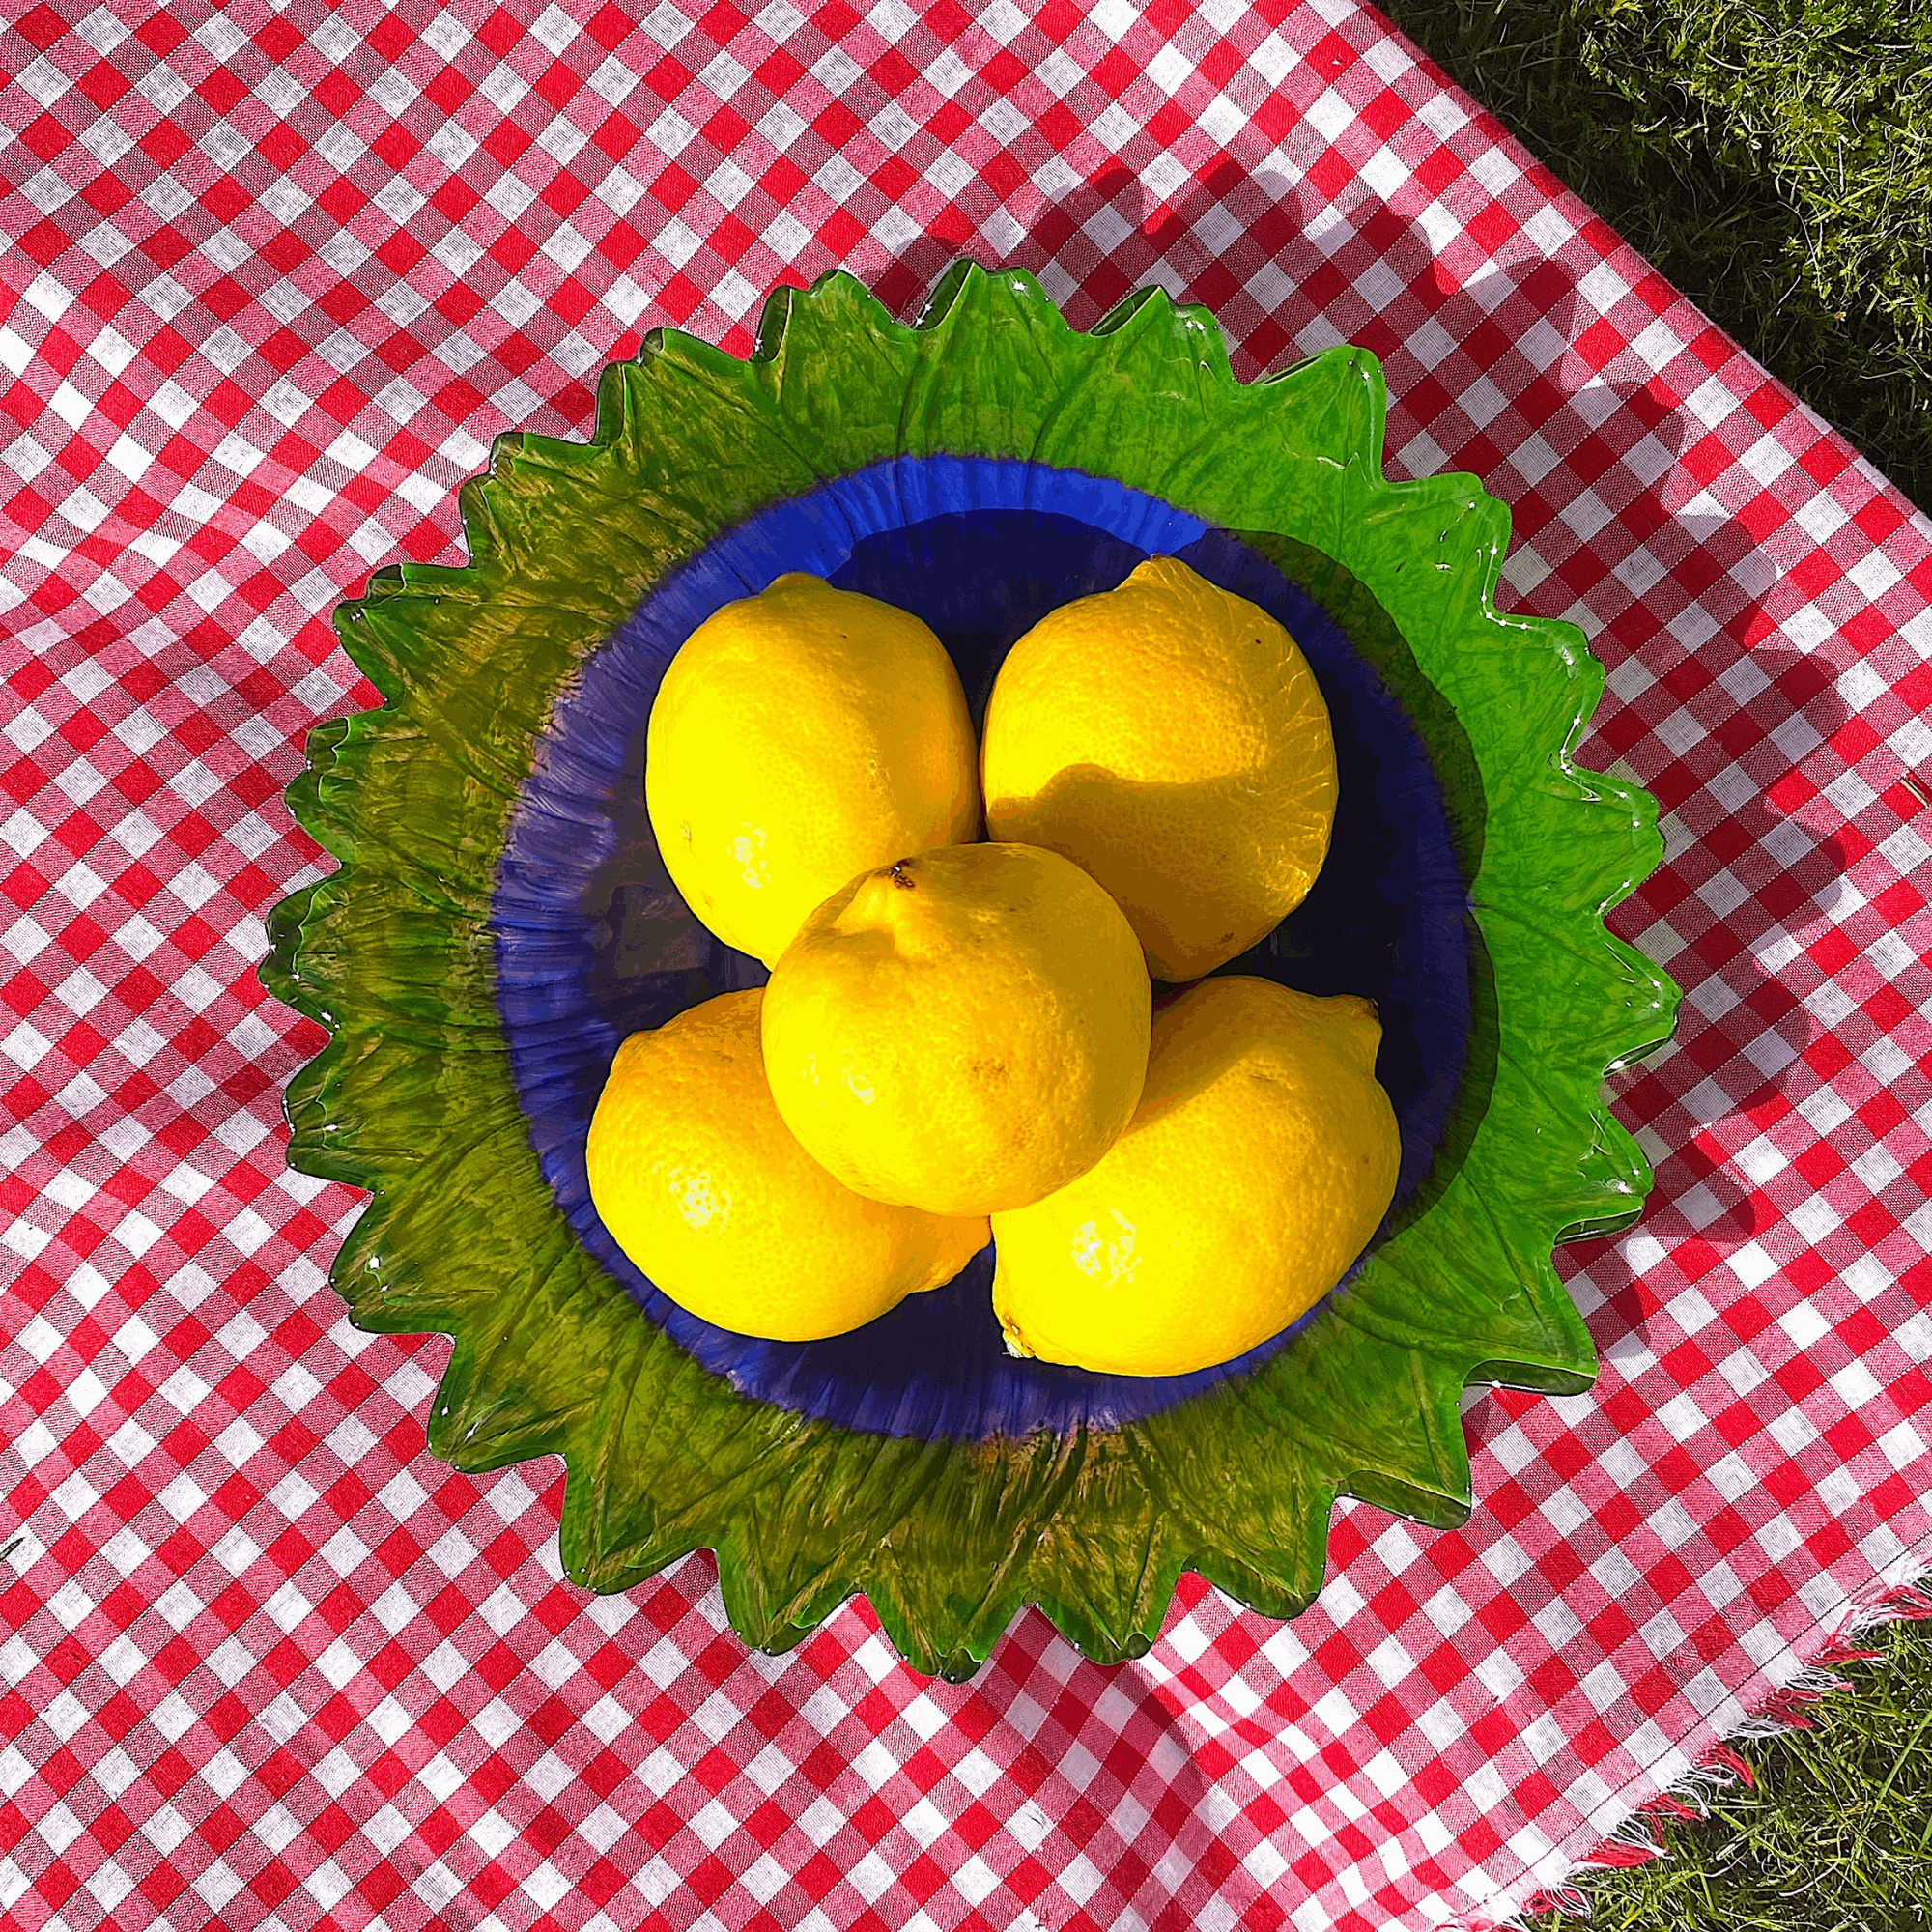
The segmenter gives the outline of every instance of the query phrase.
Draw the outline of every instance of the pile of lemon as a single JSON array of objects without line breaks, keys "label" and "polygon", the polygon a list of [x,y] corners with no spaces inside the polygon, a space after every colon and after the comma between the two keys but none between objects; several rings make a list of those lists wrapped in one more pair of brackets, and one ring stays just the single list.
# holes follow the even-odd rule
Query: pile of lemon
[{"label": "pile of lemon", "polygon": [[[906,611],[796,573],[711,616],[683,645],[665,676],[647,726],[645,803],[669,876],[709,931],[771,968],[767,987],[719,996],[621,1044],[588,1132],[589,1190],[609,1233],[650,1280],[693,1315],[748,1335],[798,1342],[846,1332],[953,1278],[990,1239],[998,1245],[992,1302],[1010,1352],[1096,1371],[1166,1376],[1227,1361],[1276,1333],[1337,1283],[1390,1204],[1400,1152],[1394,1114],[1373,1072],[1381,1030],[1367,999],[1310,997],[1255,977],[1202,978],[1261,940],[1305,896],[1327,852],[1337,793],[1329,716],[1305,656],[1280,623],[1170,557],[1145,561],[1119,588],[1058,608],[1014,645],[998,672],[978,748],[957,671],[933,632]],[[1151,981],[1197,982],[1153,1013]]]}]

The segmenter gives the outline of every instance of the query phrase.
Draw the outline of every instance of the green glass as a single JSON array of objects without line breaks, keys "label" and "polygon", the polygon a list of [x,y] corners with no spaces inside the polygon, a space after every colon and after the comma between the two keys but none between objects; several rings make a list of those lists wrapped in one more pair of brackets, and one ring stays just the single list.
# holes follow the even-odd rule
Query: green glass
[{"label": "green glass", "polygon": [[[1602,1076],[1667,1039],[1678,995],[1664,974],[1605,931],[1602,918],[1662,856],[1649,794],[1573,761],[1604,678],[1576,627],[1494,611],[1509,513],[1463,474],[1390,484],[1380,474],[1386,393],[1374,356],[1338,347],[1261,384],[1237,384],[1213,318],[1148,289],[1080,334],[1025,273],[955,267],[916,327],[900,326],[850,276],[774,294],[747,361],[668,329],[603,375],[589,442],[510,434],[460,497],[469,564],[385,568],[336,617],[344,646],[384,696],[381,708],[317,727],[289,805],[341,868],[274,908],[263,984],[333,1036],[288,1091],[292,1166],[372,1193],[331,1273],[358,1327],[451,1335],[455,1347],[428,1425],[432,1453],[469,1471],[558,1452],[569,1468],[560,1537],[566,1574],[594,1591],[624,1590],[699,1547],[717,1550],[726,1613],[747,1643],[782,1652],[858,1591],[915,1668],[968,1677],[1022,1605],[1037,1603],[1090,1659],[1111,1662],[1148,1648],[1184,1567],[1270,1616],[1294,1616],[1321,1588],[1330,1507],[1345,1492],[1435,1527],[1462,1524],[1473,1507],[1458,1396],[1470,1381],[1576,1394],[1595,1377],[1593,1345],[1549,1259],[1554,1242],[1625,1226],[1641,1209],[1650,1171],[1601,1097]],[[494,999],[489,905],[511,810],[555,696],[662,576],[757,507],[890,456],[942,453],[1022,458],[1117,479],[1243,537],[1328,607],[1407,709],[1435,762],[1470,891],[1482,964],[1469,1067],[1432,1175],[1357,1275],[1263,1368],[1127,1427],[980,1441],[920,1441],[848,1430],[741,1396],[676,1347],[577,1243],[539,1171],[512,1083]]]}]

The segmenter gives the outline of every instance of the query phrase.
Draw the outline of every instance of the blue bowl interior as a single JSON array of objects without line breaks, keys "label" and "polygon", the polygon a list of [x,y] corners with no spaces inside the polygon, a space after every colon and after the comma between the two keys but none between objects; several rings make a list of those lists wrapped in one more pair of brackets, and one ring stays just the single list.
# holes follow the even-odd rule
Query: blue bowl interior
[{"label": "blue bowl interior", "polygon": [[1341,795],[1329,860],[1307,900],[1262,944],[1219,971],[1261,975],[1312,993],[1359,992],[1378,1001],[1384,1032],[1377,1069],[1402,1127],[1403,1168],[1387,1226],[1427,1178],[1469,1055],[1471,963],[1469,902],[1429,753],[1406,713],[1327,613],[1244,542],[1114,482],[1017,462],[940,457],[886,462],[759,512],[659,583],[558,701],[516,807],[492,906],[500,1009],[515,1084],[547,1181],[581,1240],[681,1347],[746,1395],[848,1427],[930,1439],[1114,1427],[1162,1410],[1268,1359],[1314,1313],[1236,1360],[1190,1376],[1142,1378],[1100,1375],[1008,1357],[990,1306],[991,1248],[952,1282],[847,1335],[804,1345],[759,1341],[696,1320],[653,1287],[608,1236],[588,1198],[584,1136],[620,1040],[720,993],[764,983],[765,968],[710,937],[669,885],[641,796],[645,727],[660,677],[685,638],[716,609],[797,569],[917,612],[943,640],[958,668],[977,728],[1006,649],[1052,608],[1117,585],[1149,554],[1171,554],[1283,621],[1309,658],[1331,710]]}]

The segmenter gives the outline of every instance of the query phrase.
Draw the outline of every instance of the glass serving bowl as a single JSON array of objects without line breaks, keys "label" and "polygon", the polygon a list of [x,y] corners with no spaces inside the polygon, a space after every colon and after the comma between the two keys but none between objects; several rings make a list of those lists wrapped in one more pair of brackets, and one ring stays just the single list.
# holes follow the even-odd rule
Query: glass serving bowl
[{"label": "glass serving bowl", "polygon": [[[1591,1342],[1549,1261],[1553,1242],[1625,1225],[1641,1208],[1649,1170],[1599,1098],[1602,1075],[1668,1037],[1676,989],[1601,919],[1662,857],[1649,795],[1570,760],[1603,680],[1577,629],[1493,611],[1508,513],[1463,475],[1391,485],[1379,475],[1385,391],[1373,355],[1338,348],[1262,384],[1237,384],[1212,317],[1143,290],[1085,334],[1071,330],[1030,275],[958,266],[906,328],[844,274],[771,298],[749,361],[667,330],[603,376],[588,443],[511,435],[461,497],[469,564],[385,569],[337,617],[345,645],[385,702],[315,730],[290,807],[342,867],[274,909],[264,984],[333,1034],[288,1093],[292,1165],[372,1191],[332,1274],[358,1326],[455,1339],[428,1429],[433,1453],[473,1471],[554,1451],[567,1459],[563,1566],[590,1589],[622,1590],[698,1547],[716,1549],[727,1614],[747,1642],[782,1651],[860,1590],[903,1656],[923,1671],[968,1676],[1022,1603],[1038,1603],[1087,1656],[1108,1662],[1146,1650],[1184,1566],[1270,1615],[1294,1615],[1321,1587],[1330,1504],[1344,1492],[1435,1526],[1463,1522],[1472,1505],[1458,1397],[1472,1380],[1573,1394],[1595,1375]],[[588,1202],[583,1136],[620,1039],[766,973],[699,926],[663,868],[643,806],[644,731],[658,682],[685,637],[718,607],[800,569],[917,611],[953,655],[978,724],[1005,650],[1049,609],[1120,582],[1148,554],[1172,554],[1279,617],[1315,667],[1334,723],[1341,792],[1331,856],[1308,899],[1263,943],[1219,970],[1375,998],[1385,1029],[1377,1072],[1397,1109],[1404,1153],[1395,1204],[1350,1276],[1292,1327],[1232,1363],[1181,1378],[1109,1377],[1007,1356],[990,1307],[991,1249],[950,1286],[832,1341],[779,1345],[720,1330],[676,1308],[613,1246]]]}]

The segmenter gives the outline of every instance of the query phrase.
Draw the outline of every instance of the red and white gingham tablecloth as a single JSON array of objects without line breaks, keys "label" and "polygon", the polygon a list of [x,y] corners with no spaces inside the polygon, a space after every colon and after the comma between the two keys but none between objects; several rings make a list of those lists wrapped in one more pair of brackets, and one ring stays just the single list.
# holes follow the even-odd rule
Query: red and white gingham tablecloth
[{"label": "red and white gingham tablecloth", "polygon": [[[1928,838],[1932,839],[1932,527],[1369,11],[1351,0],[1072,5],[482,3],[0,7],[0,1927],[351,1928],[1415,1928],[1500,1919],[1573,1867],[1781,1697],[1861,1612],[1932,1561]],[[1660,1179],[1638,1230],[1561,1254],[1605,1362],[1587,1396],[1470,1395],[1476,1516],[1442,1534],[1343,1504],[1319,1607],[1281,1626],[1186,1577],[1160,1642],[1138,1663],[1096,1669],[1029,1611],[968,1686],[928,1683],[896,1662],[862,1602],[784,1660],[750,1656],[726,1629],[707,1554],[601,1602],[561,1579],[555,1459],[471,1479],[426,1458],[423,1417],[448,1345],[354,1332],[325,1280],[360,1195],[286,1171],[279,1090],[323,1037],[258,988],[265,909],[325,867],[281,802],[313,724],[376,701],[333,641],[327,613],[386,559],[460,559],[454,492],[505,427],[584,435],[597,369],[668,323],[743,352],[767,290],[844,265],[904,315],[959,254],[1033,268],[1078,327],[1149,281],[1215,310],[1244,377],[1352,340],[1387,368],[1392,475],[1468,469],[1516,513],[1502,601],[1583,625],[1610,676],[1582,761],[1634,774],[1663,804],[1669,858],[1614,921],[1687,989],[1676,1045],[1614,1085]]]}]

